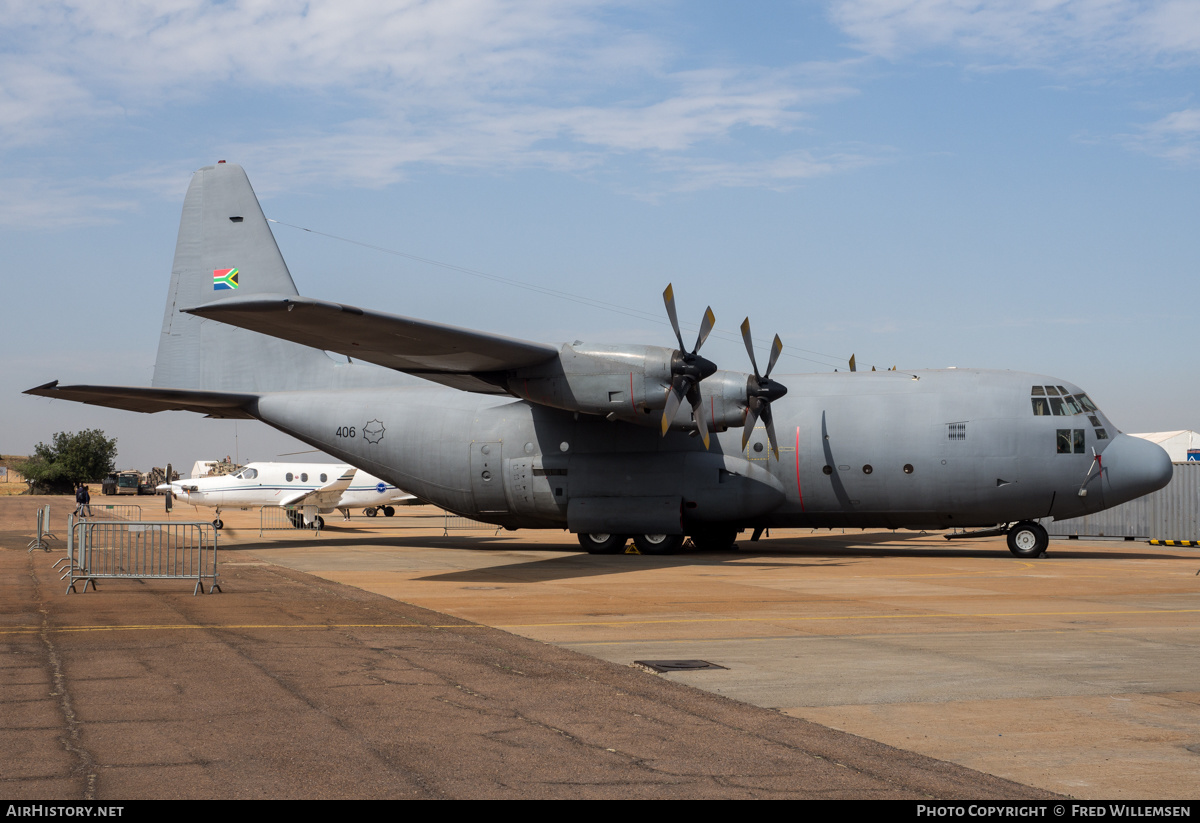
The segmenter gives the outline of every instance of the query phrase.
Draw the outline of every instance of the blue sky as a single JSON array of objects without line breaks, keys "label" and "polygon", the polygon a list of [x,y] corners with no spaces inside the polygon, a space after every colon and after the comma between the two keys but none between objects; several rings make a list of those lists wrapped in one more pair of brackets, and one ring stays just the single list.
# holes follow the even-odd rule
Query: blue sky
[{"label": "blue sky", "polygon": [[[458,267],[434,265],[282,225],[275,232],[301,293],[547,342],[584,340],[671,344],[660,292],[673,281],[682,318],[696,320],[710,303],[729,339],[711,339],[704,352],[726,369],[748,367],[735,329],[748,314],[763,348],[777,331],[787,347],[778,371],[832,370],[856,352],[860,365],[1005,368],[1050,374],[1081,384],[1126,432],[1200,427],[1200,393],[1193,371],[1200,169],[1200,4],[1163,0],[830,0],[826,2],[330,2],[145,0],[38,3],[0,0],[0,242],[5,250],[6,362],[0,387],[1,453],[26,453],[57,431],[99,427],[118,439],[121,465],[182,464],[228,453],[257,460],[307,448],[256,423],[205,420],[180,413],[146,416],[20,396],[43,381],[149,384],[183,195],[192,170],[222,158],[244,165],[271,219]],[[466,273],[462,269],[576,295],[570,300]]]}]

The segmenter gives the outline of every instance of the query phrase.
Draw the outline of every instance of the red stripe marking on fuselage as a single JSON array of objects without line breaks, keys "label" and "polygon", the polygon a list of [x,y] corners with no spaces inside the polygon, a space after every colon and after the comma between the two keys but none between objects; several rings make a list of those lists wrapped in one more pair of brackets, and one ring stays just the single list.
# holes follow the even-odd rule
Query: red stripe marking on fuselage
[{"label": "red stripe marking on fuselage", "polygon": [[802,512],[805,511],[800,479],[800,451],[799,447],[800,433],[800,427],[796,428],[795,452],[796,456],[795,461],[797,488]]}]

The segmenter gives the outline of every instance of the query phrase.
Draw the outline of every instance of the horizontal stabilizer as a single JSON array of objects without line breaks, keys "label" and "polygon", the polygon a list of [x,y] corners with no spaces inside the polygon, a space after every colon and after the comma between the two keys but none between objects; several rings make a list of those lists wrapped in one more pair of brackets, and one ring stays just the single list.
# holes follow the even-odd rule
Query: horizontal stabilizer
[{"label": "horizontal stabilizer", "polygon": [[436,375],[485,375],[538,364],[554,359],[558,354],[557,347],[299,296],[279,295],[255,295],[224,300],[183,310],[184,312],[319,349],[336,352],[354,358],[443,383]]},{"label": "horizontal stabilizer", "polygon": [[254,419],[243,407],[258,399],[256,394],[142,387],[73,385],[59,387],[58,380],[24,391],[25,394],[67,400],[100,406],[147,413],[178,410],[201,413],[216,418],[231,418]]},{"label": "horizontal stabilizer", "polygon": [[280,500],[278,505],[282,507],[313,505],[320,509],[332,509],[340,502],[343,493],[349,488],[357,469],[349,468],[338,478],[316,489],[301,491],[285,497]]}]

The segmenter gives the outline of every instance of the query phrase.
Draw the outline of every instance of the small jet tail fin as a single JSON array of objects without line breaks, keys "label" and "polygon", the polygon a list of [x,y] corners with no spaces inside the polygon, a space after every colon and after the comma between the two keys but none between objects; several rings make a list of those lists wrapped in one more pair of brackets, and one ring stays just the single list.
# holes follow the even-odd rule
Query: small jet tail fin
[{"label": "small jet tail fin", "polygon": [[247,177],[240,165],[221,163],[199,169],[194,175],[185,198],[152,385],[156,387],[225,391],[262,392],[300,388],[296,381],[306,382],[335,364],[324,352],[183,313],[179,310],[247,294],[294,295],[298,292]]}]

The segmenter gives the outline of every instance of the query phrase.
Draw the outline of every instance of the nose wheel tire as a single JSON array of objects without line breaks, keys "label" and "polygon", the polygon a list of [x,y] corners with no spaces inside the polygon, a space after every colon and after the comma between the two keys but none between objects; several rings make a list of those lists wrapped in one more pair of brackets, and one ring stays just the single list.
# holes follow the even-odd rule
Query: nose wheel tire
[{"label": "nose wheel tire", "polygon": [[634,535],[633,540],[640,553],[651,555],[664,555],[676,553],[682,546],[684,539],[684,535],[649,534],[645,535]]},{"label": "nose wheel tire", "polygon": [[712,552],[729,551],[733,549],[738,533],[737,528],[713,528],[699,531],[691,535],[692,542],[697,550],[703,552]]},{"label": "nose wheel tire", "polygon": [[369,517],[375,517],[378,511],[373,507],[369,507],[364,509],[364,513]]},{"label": "nose wheel tire", "polygon": [[577,538],[585,551],[591,554],[609,554],[616,553],[623,549],[628,541],[628,537],[623,535],[596,533],[588,534],[580,533]]},{"label": "nose wheel tire", "polygon": [[1031,521],[1022,521],[1011,528],[1007,534],[1007,542],[1010,552],[1015,556],[1025,558],[1031,558],[1040,556],[1045,553],[1048,546],[1049,538],[1047,531],[1038,523]]},{"label": "nose wheel tire", "polygon": [[221,530],[224,524],[222,520],[218,518],[212,522],[213,527],[217,530]]}]

